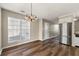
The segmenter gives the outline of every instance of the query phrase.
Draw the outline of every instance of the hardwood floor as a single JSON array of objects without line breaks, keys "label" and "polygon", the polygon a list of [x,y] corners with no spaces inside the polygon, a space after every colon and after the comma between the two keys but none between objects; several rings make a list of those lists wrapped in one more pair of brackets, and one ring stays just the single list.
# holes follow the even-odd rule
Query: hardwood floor
[{"label": "hardwood floor", "polygon": [[43,41],[44,42],[37,40],[39,41],[36,41],[29,43],[17,46],[9,48],[3,50],[2,55],[3,56],[79,56],[79,48],[77,47],[73,47],[65,45],[59,43],[58,40],[54,39],[50,39]]}]

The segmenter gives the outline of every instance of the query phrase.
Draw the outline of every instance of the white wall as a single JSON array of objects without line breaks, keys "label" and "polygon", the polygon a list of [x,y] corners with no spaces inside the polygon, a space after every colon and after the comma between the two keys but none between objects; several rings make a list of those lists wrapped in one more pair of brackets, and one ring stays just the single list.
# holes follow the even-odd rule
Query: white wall
[{"label": "white wall", "polygon": [[41,18],[39,21],[39,40],[43,41],[43,20]]},{"label": "white wall", "polygon": [[0,52],[1,50],[1,7],[0,9]]},{"label": "white wall", "polygon": [[13,17],[21,19],[24,19],[24,16],[14,12],[3,9],[2,10],[2,22],[1,20],[2,24],[2,46],[3,48],[8,46],[8,17]]},{"label": "white wall", "polygon": [[48,22],[44,22],[44,31],[43,29],[44,33],[43,31],[44,36],[44,40],[49,39],[50,35],[49,34],[49,23]]},{"label": "white wall", "polygon": [[[3,9],[2,10],[2,22],[1,20],[2,24],[2,46],[3,48],[8,47],[8,16],[13,17],[19,18],[20,19],[24,19],[24,16],[20,14],[10,11]],[[44,38],[44,30],[43,32],[44,28],[44,23],[43,19],[39,19],[39,20],[34,21],[30,23],[30,40],[28,42],[36,40],[43,40]],[[51,23],[49,22],[49,24],[53,24]],[[17,43],[16,45],[18,45]],[[14,46],[13,44],[12,46]],[[50,31],[50,28],[49,29]]]},{"label": "white wall", "polygon": [[79,25],[78,27],[79,23],[79,19],[78,21],[75,21],[75,24],[74,27],[75,25],[74,29],[75,27],[75,32],[79,32]]},{"label": "white wall", "polygon": [[[59,30],[58,27],[59,29],[58,24],[54,24],[51,22],[44,20],[43,21],[43,38],[44,40],[52,38],[58,36],[59,32]],[[48,29],[46,34],[45,30],[45,26],[47,26]],[[45,25],[46,24],[48,25]]]},{"label": "white wall", "polygon": [[64,17],[59,18],[59,23],[66,23],[74,21],[73,20],[73,15],[71,16],[72,15]]},{"label": "white wall", "polygon": [[[45,28],[44,23],[47,22],[49,26],[48,25],[49,29],[48,27],[49,36],[46,38],[48,39],[54,36],[53,33],[54,35],[53,30],[54,32],[54,27],[50,26],[53,25],[55,25],[51,23],[51,22],[43,20],[41,17],[38,21],[35,21],[31,23],[31,37],[30,35],[32,41],[33,40],[41,40],[41,41],[45,40],[44,35],[45,31],[44,33],[44,26]],[[52,35],[49,34],[52,32]],[[56,30],[55,34],[57,32],[58,33]]]},{"label": "white wall", "polygon": [[36,21],[30,22],[30,40],[39,40],[39,21],[37,19]]},{"label": "white wall", "polygon": [[[59,17],[59,23],[63,23],[61,24],[65,23],[72,22],[72,46],[74,46],[78,43],[76,42],[79,42],[79,40],[76,40],[76,38],[74,34],[74,28],[75,30],[74,25],[74,20],[75,22],[74,18],[77,16],[79,16],[79,14],[77,13],[71,13],[73,14],[68,14],[65,16]],[[63,28],[63,30],[64,30],[64,29]]]},{"label": "white wall", "polygon": [[57,36],[59,35],[59,24],[50,24],[50,32],[49,30],[50,34],[50,37]]},{"label": "white wall", "polygon": [[[62,43],[67,44],[67,24],[68,22],[72,22],[72,27],[73,25],[73,14],[71,17],[71,15],[67,15],[69,16],[66,16],[59,18],[59,23],[62,23],[63,27],[62,28],[62,36],[63,34],[62,39]],[[73,32],[72,35],[72,45],[74,45],[73,42],[74,44],[73,38],[74,40],[73,36]],[[73,27],[72,28],[72,33],[73,31]]]},{"label": "white wall", "polygon": [[[17,45],[24,43],[30,42],[35,40],[39,40],[39,20],[38,20],[31,22],[30,23],[30,40],[29,40],[25,42],[16,43],[13,45],[8,46],[8,16],[17,18],[22,19],[24,19],[24,15],[19,14],[14,12],[3,9],[2,10],[2,22],[1,20],[2,24],[2,47],[5,48]],[[42,22],[41,25],[42,27]],[[0,24],[1,24],[1,23],[0,22]],[[41,33],[41,35],[42,35],[42,34]]]}]

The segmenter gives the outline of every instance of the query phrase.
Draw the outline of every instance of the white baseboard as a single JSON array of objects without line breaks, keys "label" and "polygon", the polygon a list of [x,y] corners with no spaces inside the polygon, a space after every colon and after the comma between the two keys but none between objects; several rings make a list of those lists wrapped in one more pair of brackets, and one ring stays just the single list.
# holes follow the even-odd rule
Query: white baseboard
[{"label": "white baseboard", "polygon": [[47,40],[53,38],[58,37],[56,36],[51,36],[53,37],[49,37],[46,39],[42,39],[41,41]]},{"label": "white baseboard", "polygon": [[3,48],[3,49],[15,46],[23,44],[32,42],[33,41],[37,41],[35,40],[29,40],[29,41],[16,44],[4,47]]}]

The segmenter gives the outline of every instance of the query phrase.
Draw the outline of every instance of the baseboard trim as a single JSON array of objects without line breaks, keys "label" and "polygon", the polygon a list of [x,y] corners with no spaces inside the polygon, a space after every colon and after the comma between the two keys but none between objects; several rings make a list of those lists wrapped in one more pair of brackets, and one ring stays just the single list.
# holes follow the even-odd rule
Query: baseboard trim
[{"label": "baseboard trim", "polygon": [[59,43],[67,46],[71,46],[70,45],[59,42]]},{"label": "baseboard trim", "polygon": [[[14,45],[8,46],[2,48],[3,50],[7,48],[18,46],[23,44],[30,43],[34,41],[37,41],[37,39],[33,40],[31,40],[27,42],[19,43]],[[53,39],[57,37],[55,36],[56,37],[52,37],[44,40],[44,39],[38,41],[44,41],[49,39]]]},{"label": "baseboard trim", "polygon": [[[13,45],[1,48],[4,49],[17,46],[24,44],[33,42],[34,41],[38,41],[36,40],[31,40],[27,42],[20,43]],[[40,39],[39,41],[41,41]]]},{"label": "baseboard trim", "polygon": [[59,36],[55,36],[51,37],[47,38],[49,39],[44,39],[40,41],[45,41],[45,40],[57,38]]}]

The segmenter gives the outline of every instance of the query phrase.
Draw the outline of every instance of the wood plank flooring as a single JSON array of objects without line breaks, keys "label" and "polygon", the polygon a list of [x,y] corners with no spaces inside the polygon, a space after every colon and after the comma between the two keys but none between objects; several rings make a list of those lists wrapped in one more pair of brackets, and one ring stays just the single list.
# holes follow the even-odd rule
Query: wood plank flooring
[{"label": "wood plank flooring", "polygon": [[50,39],[43,41],[38,41],[40,40],[36,41],[33,42],[29,43],[28,43],[21,45],[9,48],[3,50],[2,55],[3,56],[79,56],[79,48],[77,47],[73,47],[65,45],[59,43],[58,40],[54,39]]}]

